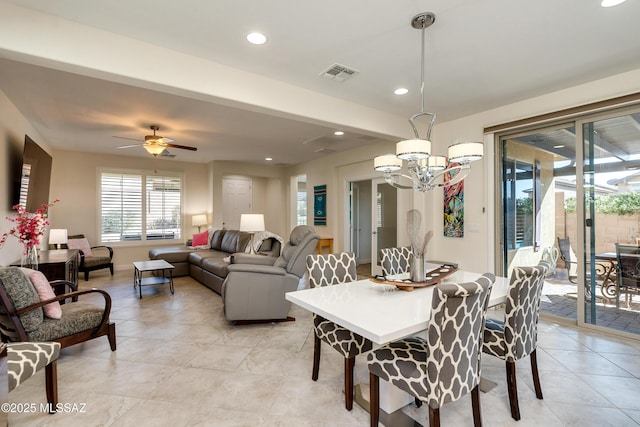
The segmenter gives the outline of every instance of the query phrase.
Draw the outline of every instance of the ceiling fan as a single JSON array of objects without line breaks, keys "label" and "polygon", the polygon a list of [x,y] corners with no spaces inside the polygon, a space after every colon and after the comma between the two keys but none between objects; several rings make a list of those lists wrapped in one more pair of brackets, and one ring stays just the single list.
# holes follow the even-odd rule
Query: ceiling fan
[{"label": "ceiling fan", "polygon": [[[193,151],[197,151],[197,148],[183,145],[173,144],[174,140],[169,138],[158,135],[155,134],[159,129],[159,125],[151,125],[150,128],[153,131],[153,135],[146,135],[143,142],[144,143],[117,147],[120,149],[141,146],[148,152],[154,156],[162,155],[163,156],[173,156],[168,154],[167,148],[175,148]],[[132,138],[118,137],[117,138],[130,139]]]}]

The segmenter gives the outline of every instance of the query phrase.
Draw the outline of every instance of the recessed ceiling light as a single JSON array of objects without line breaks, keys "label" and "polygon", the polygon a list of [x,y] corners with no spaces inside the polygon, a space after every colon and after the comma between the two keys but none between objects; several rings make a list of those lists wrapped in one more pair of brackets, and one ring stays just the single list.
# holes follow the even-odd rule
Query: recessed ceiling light
[{"label": "recessed ceiling light", "polygon": [[334,134],[336,136],[340,136],[344,135],[344,132],[342,131],[335,131]]},{"label": "recessed ceiling light", "polygon": [[399,88],[394,91],[394,94],[399,95],[403,95],[408,93],[408,89],[404,88]]},{"label": "recessed ceiling light", "polygon": [[249,42],[253,44],[260,45],[265,44],[267,40],[266,36],[260,33],[254,32],[250,33],[246,36],[246,37]]},{"label": "recessed ceiling light", "polygon": [[267,161],[271,161],[274,160],[270,157],[265,157],[265,160]]},{"label": "recessed ceiling light", "polygon": [[627,0],[602,0],[601,2],[601,6],[606,8],[607,7],[612,7],[620,4],[626,1]]},{"label": "recessed ceiling light", "polygon": [[557,149],[562,148],[566,147],[564,146],[566,145],[554,145],[553,148]]}]

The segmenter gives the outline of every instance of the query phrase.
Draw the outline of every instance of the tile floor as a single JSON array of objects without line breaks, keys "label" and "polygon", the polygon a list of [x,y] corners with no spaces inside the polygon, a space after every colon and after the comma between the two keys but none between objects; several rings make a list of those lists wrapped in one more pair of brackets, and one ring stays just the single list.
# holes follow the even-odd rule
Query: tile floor
[{"label": "tile floor", "polygon": [[[343,360],[333,350],[324,347],[318,383],[310,380],[313,344],[310,313],[296,307],[292,309],[296,322],[250,326],[232,326],[223,319],[221,297],[189,278],[176,278],[176,293],[172,296],[166,287],[145,287],[141,301],[132,288],[132,271],[117,272],[113,278],[106,272],[93,272],[91,282],[80,281],[81,288],[97,287],[107,290],[113,298],[112,319],[117,322],[118,350],[111,353],[106,337],[63,350],[58,363],[59,402],[73,404],[86,404],[82,413],[11,413],[8,420],[11,426],[313,426],[368,426],[369,414],[356,405],[350,413],[343,408],[342,377]],[[510,418],[503,362],[489,357],[483,359],[483,375],[497,382],[498,386],[481,397],[484,426],[640,426],[640,342],[628,341],[543,321],[540,325],[539,361],[544,400],[535,399],[528,359],[518,364],[519,389],[522,420],[517,423]],[[17,403],[45,403],[44,376],[40,373],[9,394],[10,401]],[[470,397],[444,406],[441,412],[443,426],[472,425]],[[369,382],[365,359],[361,357],[356,361],[356,382]],[[411,406],[405,409],[412,417],[426,423],[427,409]]]}]

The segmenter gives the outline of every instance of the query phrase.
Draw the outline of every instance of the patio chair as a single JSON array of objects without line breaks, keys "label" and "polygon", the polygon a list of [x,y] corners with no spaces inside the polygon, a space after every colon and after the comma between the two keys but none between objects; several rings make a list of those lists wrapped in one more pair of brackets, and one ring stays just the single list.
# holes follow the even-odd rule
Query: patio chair
[{"label": "patio chair", "polygon": [[624,245],[616,243],[617,267],[617,285],[619,290],[618,297],[623,291],[625,294],[625,303],[628,308],[632,298],[632,294],[640,294],[640,246]]},{"label": "patio chair", "polygon": [[[577,284],[577,271],[578,261],[574,251],[573,250],[569,238],[563,238],[559,237],[557,238],[559,253],[560,251],[560,258],[563,262],[567,271],[568,279],[572,284]],[[608,266],[603,263],[597,262],[594,265],[595,269],[596,279],[604,279],[608,270]],[[591,300],[591,288],[585,284],[585,293],[587,302]],[[587,277],[590,277],[590,270],[589,263],[587,266]]]},{"label": "patio chair", "polygon": [[435,427],[440,425],[440,416],[439,409],[446,403],[456,401],[466,394],[471,393],[474,422],[475,427],[481,426],[480,395],[479,391],[480,375],[480,361],[482,346],[482,335],[489,297],[495,277],[492,273],[486,273],[474,282],[455,284],[438,284],[433,291],[432,310],[427,329],[428,339],[417,337],[409,337],[393,342],[371,351],[368,355],[368,366],[370,374],[370,426],[378,426],[379,418],[379,379],[382,378],[428,405],[429,425]]},{"label": "patio chair", "polygon": [[[322,340],[339,352],[344,358],[344,372],[345,406],[347,410],[351,410],[353,406],[354,371],[355,357],[372,349],[372,342],[359,335],[316,314],[313,314],[314,330],[314,355],[312,377],[313,381],[317,381],[319,372],[321,344]],[[307,255],[306,262],[310,285],[312,287],[328,286],[357,281],[355,254],[351,253],[338,253],[340,254],[316,255]]]}]

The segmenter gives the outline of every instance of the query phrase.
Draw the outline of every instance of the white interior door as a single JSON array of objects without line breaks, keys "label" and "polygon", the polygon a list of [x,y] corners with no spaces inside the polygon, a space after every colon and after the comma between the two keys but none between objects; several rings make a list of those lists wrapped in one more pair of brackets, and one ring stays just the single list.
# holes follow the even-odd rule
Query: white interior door
[{"label": "white interior door", "polygon": [[240,225],[240,215],[244,213],[251,213],[252,207],[251,202],[252,198],[251,189],[251,179],[242,177],[223,177],[223,228],[235,230],[239,229]]},{"label": "white interior door", "polygon": [[372,180],[371,241],[371,275],[382,275],[381,262],[379,254],[379,249],[397,246],[397,213],[398,209],[397,196],[397,189],[386,183],[383,178],[377,178]]}]

